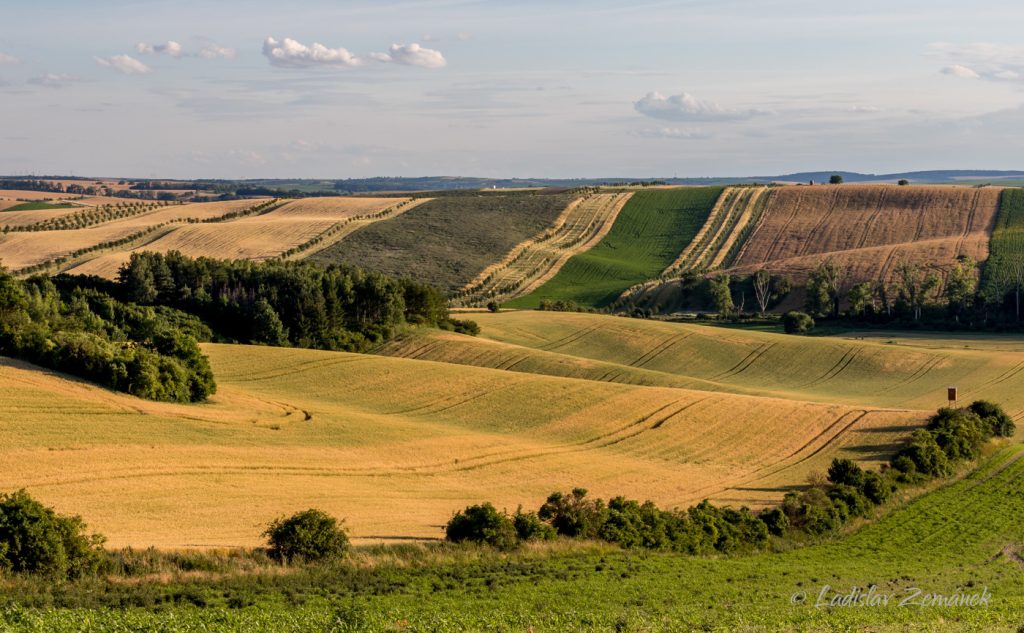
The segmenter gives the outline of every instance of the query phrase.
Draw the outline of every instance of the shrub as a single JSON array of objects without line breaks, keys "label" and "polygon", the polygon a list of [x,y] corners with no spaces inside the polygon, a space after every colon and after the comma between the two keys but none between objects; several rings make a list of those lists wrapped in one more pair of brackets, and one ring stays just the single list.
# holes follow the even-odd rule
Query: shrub
[{"label": "shrub", "polygon": [[865,474],[861,467],[853,461],[849,459],[842,459],[836,458],[832,462],[828,470],[828,478],[831,483],[838,485],[847,485],[857,488],[861,488],[864,482]]},{"label": "shrub", "polygon": [[988,427],[978,415],[967,409],[942,408],[936,414],[929,418],[927,428],[933,435],[937,444],[941,447],[950,461],[967,460],[973,459],[979,454],[981,446],[991,435]]},{"label": "shrub", "polygon": [[506,513],[499,512],[489,501],[481,504],[466,507],[463,511],[457,513],[451,518],[446,526],[446,539],[455,543],[468,542],[487,544],[503,549],[508,549],[517,545],[518,536],[516,527]]},{"label": "shrub", "polygon": [[777,507],[764,510],[758,515],[761,521],[765,523],[769,533],[776,536],[783,536],[791,524],[788,517],[782,508]]},{"label": "shrub", "polygon": [[576,488],[568,495],[558,492],[552,493],[540,509],[539,517],[552,525],[558,534],[565,536],[579,538],[595,538],[608,516],[608,511],[601,499],[595,500],[586,500],[587,490],[582,488]]},{"label": "shrub", "polygon": [[788,334],[805,334],[814,328],[815,324],[814,319],[806,313],[794,311],[790,311],[784,315],[783,320],[784,331]]},{"label": "shrub", "polygon": [[342,556],[348,551],[349,539],[344,528],[336,519],[317,509],[310,509],[295,514],[290,517],[275,519],[263,534],[268,538],[269,553],[272,558],[280,561],[290,563],[294,561],[318,561]]},{"label": "shrub", "polygon": [[1014,435],[1015,429],[1015,424],[1008,414],[998,405],[989,401],[979,400],[971,404],[967,409],[979,416],[988,427],[992,435],[1000,437],[1010,437]]},{"label": "shrub", "polygon": [[863,493],[868,500],[877,505],[882,504],[890,498],[895,488],[891,480],[873,471],[867,471],[864,476],[864,480],[861,489]]},{"label": "shrub", "polygon": [[553,527],[541,520],[536,512],[523,512],[521,506],[512,517],[513,526],[519,539],[523,541],[538,540],[551,540],[556,537],[556,533]]},{"label": "shrub", "polygon": [[489,301],[486,306],[489,312],[495,313],[499,312],[500,308],[500,304],[495,301]]},{"label": "shrub", "polygon": [[13,493],[0,496],[0,569],[16,572],[35,573],[56,577],[74,578],[96,570],[100,561],[102,537],[98,535],[89,535],[85,533],[86,526],[78,516],[60,516],[31,497],[24,489]]},{"label": "shrub", "polygon": [[920,473],[927,476],[946,476],[951,474],[952,470],[945,452],[937,443],[934,435],[926,430],[920,429],[913,432],[908,442],[897,454],[892,463],[893,467],[907,474]]}]

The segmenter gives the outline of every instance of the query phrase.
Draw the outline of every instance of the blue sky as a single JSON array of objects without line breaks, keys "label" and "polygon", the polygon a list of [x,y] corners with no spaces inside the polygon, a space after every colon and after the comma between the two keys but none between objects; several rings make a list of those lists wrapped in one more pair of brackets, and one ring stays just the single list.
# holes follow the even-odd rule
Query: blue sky
[{"label": "blue sky", "polygon": [[0,55],[0,173],[151,177],[288,177],[337,178],[382,175],[457,175],[547,177],[764,175],[801,170],[847,169],[872,172],[959,168],[1024,169],[1018,138],[1024,137],[1024,5],[1018,2],[860,1],[837,7],[815,0],[713,0],[624,2],[350,1],[283,3],[264,1],[41,1],[4,6]]}]

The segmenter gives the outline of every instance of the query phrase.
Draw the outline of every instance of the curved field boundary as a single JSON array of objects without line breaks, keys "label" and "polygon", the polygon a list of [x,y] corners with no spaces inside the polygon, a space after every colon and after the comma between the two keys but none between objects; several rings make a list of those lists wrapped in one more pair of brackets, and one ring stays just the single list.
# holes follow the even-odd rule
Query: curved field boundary
[{"label": "curved field boundary", "polygon": [[395,217],[433,199],[431,198],[417,198],[404,200],[377,212],[363,214],[347,218],[337,223],[319,235],[300,245],[286,251],[279,257],[282,259],[299,259],[307,257],[327,248],[340,241],[355,231],[374,222]]},{"label": "curved field boundary", "polygon": [[220,222],[240,217],[266,213],[277,207],[279,201],[265,199],[257,201],[251,200],[170,206],[137,216],[132,216],[85,229],[66,231],[40,231],[4,234],[0,239],[0,260],[6,260],[18,274],[29,274],[46,271],[54,267],[59,271],[65,271],[105,252],[129,249],[157,238],[170,231],[169,227],[182,223],[197,224]]},{"label": "curved field boundary", "polygon": [[543,299],[569,300],[586,307],[603,307],[612,303],[625,291],[635,285],[659,276],[691,241],[707,220],[723,191],[723,187],[700,187],[639,191],[626,202],[608,233],[592,248],[571,257],[553,277],[530,293],[508,303],[508,307],[525,308],[537,307]]},{"label": "curved field boundary", "polygon": [[455,305],[476,306],[491,300],[501,301],[530,293],[553,277],[573,255],[590,249],[608,234],[623,207],[633,194],[629,192],[612,194],[589,194],[570,203],[553,227],[519,245],[502,261],[487,268],[472,282],[463,288],[461,296],[454,301]]},{"label": "curved field boundary", "polygon": [[[148,203],[120,203],[116,205],[104,205],[92,207],[78,207],[47,216],[40,216],[38,211],[13,211],[2,217],[4,223],[3,232],[27,232],[53,230],[75,230],[154,212],[169,206],[182,206],[182,203],[150,202]],[[36,221],[31,221],[34,214]]]},{"label": "curved field boundary", "polygon": [[729,251],[739,238],[739,235],[755,216],[755,209],[763,210],[763,202],[759,207],[758,203],[767,191],[768,187],[732,187],[725,190],[701,231],[673,264],[664,271],[662,277],[669,277],[677,273],[689,270],[715,268],[721,265]]},{"label": "curved field boundary", "polygon": [[393,216],[422,202],[411,203],[409,199],[332,199],[288,201],[257,215],[247,214],[215,224],[207,223],[178,226],[141,244],[96,258],[74,269],[74,273],[113,277],[134,251],[179,252],[192,257],[232,257],[242,259],[263,260],[273,258],[287,258],[300,253],[305,255],[314,248],[322,248],[367,223]]}]

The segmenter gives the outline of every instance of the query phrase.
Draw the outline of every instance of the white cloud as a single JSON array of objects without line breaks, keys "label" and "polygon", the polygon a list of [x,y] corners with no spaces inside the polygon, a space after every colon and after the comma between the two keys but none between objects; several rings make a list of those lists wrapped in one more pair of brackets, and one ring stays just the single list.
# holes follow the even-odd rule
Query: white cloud
[{"label": "white cloud", "polygon": [[957,77],[995,81],[1020,81],[1024,76],[1024,47],[987,42],[980,42],[961,46],[945,43],[934,43],[929,46],[929,54],[944,57],[949,63],[941,69],[941,73]]},{"label": "white cloud", "polygon": [[980,78],[980,75],[972,69],[966,66],[959,64],[955,64],[941,68],[940,73],[963,78],[976,79]]},{"label": "white cloud", "polygon": [[456,36],[458,40],[463,41],[467,41],[471,39],[472,39],[472,35],[470,33],[466,32],[459,32]]},{"label": "white cloud", "polygon": [[12,55],[7,54],[0,52],[0,65],[13,65],[19,63],[19,59]]},{"label": "white cloud", "polygon": [[686,92],[675,95],[665,96],[657,92],[650,92],[642,98],[634,103],[635,110],[642,115],[653,118],[674,121],[725,121],[746,119],[756,115],[767,113],[755,110],[735,110],[724,107],[714,102],[701,100]]},{"label": "white cloud", "polygon": [[292,68],[317,67],[344,68],[352,68],[362,64],[363,60],[355,56],[346,49],[341,47],[332,49],[315,42],[310,47],[290,38],[284,38],[283,42],[268,36],[264,42],[262,52],[273,66]]},{"label": "white cloud", "polygon": [[444,67],[447,63],[441,52],[436,50],[423,47],[417,43],[411,43],[407,45],[392,44],[388,53],[371,53],[373,59],[383,62],[388,62],[431,69]]},{"label": "white cloud", "polygon": [[111,68],[125,75],[130,75],[145,74],[151,72],[150,68],[140,61],[128,55],[118,55],[104,58],[95,57],[95,60],[98,65]]},{"label": "white cloud", "polygon": [[215,44],[210,44],[204,47],[198,52],[199,57],[206,59],[215,59],[219,58],[232,59],[237,55],[235,49],[227,47],[223,47]]},{"label": "white cloud", "polygon": [[685,139],[690,140],[711,138],[712,135],[707,131],[701,128],[658,127],[660,128],[643,128],[635,131],[633,134],[639,137],[648,138]]},{"label": "white cloud", "polygon": [[51,88],[62,88],[67,86],[71,83],[75,81],[75,78],[67,74],[49,73],[31,78],[26,83]]},{"label": "white cloud", "polygon": [[164,54],[176,58],[180,58],[184,53],[182,45],[175,41],[170,40],[163,44],[150,44],[139,42],[136,46],[136,51],[140,54]]},{"label": "white cloud", "polygon": [[883,112],[883,109],[879,107],[870,105],[855,105],[851,107],[850,106],[849,111],[854,113],[865,114],[878,113]]},{"label": "white cloud", "polygon": [[440,51],[423,47],[416,43],[405,45],[393,44],[387,53],[372,52],[365,57],[358,56],[343,48],[329,48],[316,42],[308,46],[290,38],[285,38],[280,41],[268,36],[264,42],[262,52],[273,66],[289,68],[299,68],[318,67],[347,69],[364,65],[367,60],[426,68],[440,68],[445,66],[447,62]]}]

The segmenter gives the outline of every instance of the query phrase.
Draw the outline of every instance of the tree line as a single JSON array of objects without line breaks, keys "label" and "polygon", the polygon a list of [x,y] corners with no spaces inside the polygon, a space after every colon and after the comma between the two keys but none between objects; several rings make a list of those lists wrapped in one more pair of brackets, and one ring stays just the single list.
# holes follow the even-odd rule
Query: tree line
[{"label": "tree line", "polygon": [[[979,265],[971,257],[960,257],[948,268],[942,271],[910,261],[898,262],[887,280],[860,281],[839,261],[829,258],[819,264],[809,275],[804,286],[804,311],[813,318],[844,319],[875,324],[921,325],[927,324],[976,329],[1019,326],[1021,322],[1020,298],[1024,288],[1024,263],[1008,265],[986,272],[987,283],[981,287]],[[728,318],[749,314],[764,314],[785,300],[796,287],[791,277],[771,273],[764,269],[744,278],[721,274],[706,277],[692,273],[681,280],[684,291],[713,308],[719,315]]]},{"label": "tree line", "polygon": [[[133,253],[129,262],[120,270],[117,282],[104,286],[118,298],[142,305],[171,307],[199,317],[220,340],[332,350],[361,351],[392,338],[403,324],[434,326],[471,334],[479,330],[474,323],[450,318],[445,295],[433,287],[407,279],[396,279],[380,273],[339,265],[321,266],[310,262],[269,260],[262,262],[189,258],[177,252],[164,253]],[[89,283],[104,284],[95,278]]]},{"label": "tree line", "polygon": [[60,288],[44,275],[21,281],[0,269],[0,354],[87,379],[112,389],[155,400],[179,402],[199,402],[214,394],[216,387],[208,361],[198,347],[197,338],[209,337],[209,331],[196,318],[167,309],[157,309],[124,303],[94,288]]}]

